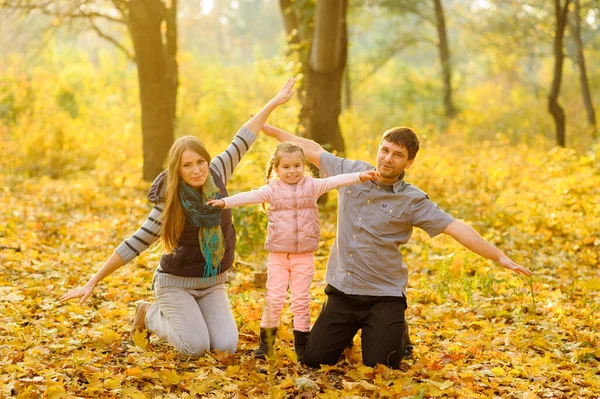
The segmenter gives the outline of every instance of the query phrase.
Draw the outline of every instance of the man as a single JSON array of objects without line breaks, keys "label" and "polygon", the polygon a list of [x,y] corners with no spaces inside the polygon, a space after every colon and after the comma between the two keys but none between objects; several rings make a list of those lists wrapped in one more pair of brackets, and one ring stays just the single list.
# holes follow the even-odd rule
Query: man
[{"label": "man", "polygon": [[[376,166],[377,176],[374,180],[339,189],[337,233],[327,265],[325,293],[328,297],[312,329],[306,348],[304,363],[312,367],[336,363],[345,348],[351,345],[354,336],[361,328],[363,361],[368,366],[383,364],[392,368],[398,368],[404,352],[406,332],[405,318],[408,271],[398,246],[408,242],[414,226],[424,230],[432,237],[444,232],[473,252],[494,261],[504,267],[527,276],[533,275],[530,270],[515,263],[494,246],[485,240],[469,225],[452,217],[432,202],[424,192],[404,181],[405,170],[412,166],[419,148],[419,139],[409,127],[391,128],[384,133],[378,149]],[[326,151],[316,142],[298,137],[265,123],[262,131],[280,141],[292,141],[302,146],[307,159],[319,168],[322,176],[371,170],[373,166],[363,161],[340,158]]]}]

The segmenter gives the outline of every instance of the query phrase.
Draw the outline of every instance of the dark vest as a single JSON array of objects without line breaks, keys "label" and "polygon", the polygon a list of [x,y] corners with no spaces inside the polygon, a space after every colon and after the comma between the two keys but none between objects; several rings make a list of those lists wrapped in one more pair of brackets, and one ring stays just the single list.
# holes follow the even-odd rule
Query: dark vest
[{"label": "dark vest", "polygon": [[[201,251],[198,236],[199,232],[199,228],[190,223],[186,217],[185,227],[178,241],[178,246],[171,254],[163,254],[160,260],[160,267],[163,272],[179,276],[188,277],[203,277],[206,263]],[[221,264],[219,274],[224,272],[232,266],[234,258],[234,253],[236,242],[236,236],[232,221],[232,214],[231,209],[223,209],[221,216],[221,227],[224,237],[225,252]],[[154,181],[149,191],[148,197],[151,202],[155,203],[164,201],[163,186],[166,176],[166,169]],[[217,174],[211,169],[210,172],[214,180],[215,184],[220,190],[218,197],[223,198],[228,196],[225,186]]]}]

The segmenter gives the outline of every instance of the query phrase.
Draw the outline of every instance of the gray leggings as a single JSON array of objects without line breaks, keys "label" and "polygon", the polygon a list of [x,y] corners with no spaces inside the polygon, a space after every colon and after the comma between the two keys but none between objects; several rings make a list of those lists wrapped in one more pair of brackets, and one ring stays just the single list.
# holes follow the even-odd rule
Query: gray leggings
[{"label": "gray leggings", "polygon": [[237,349],[238,337],[238,332],[224,284],[219,284],[203,289],[191,289],[169,286],[161,286],[157,279],[154,286],[156,302],[149,307],[145,320],[147,329],[173,345],[177,351],[187,356],[199,357],[209,350],[215,349],[232,353]]}]

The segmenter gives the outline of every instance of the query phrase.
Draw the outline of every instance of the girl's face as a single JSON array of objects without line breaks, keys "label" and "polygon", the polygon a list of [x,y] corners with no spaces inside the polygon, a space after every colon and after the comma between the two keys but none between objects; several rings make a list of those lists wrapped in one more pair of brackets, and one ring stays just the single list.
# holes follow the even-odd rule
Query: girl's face
[{"label": "girl's face", "polygon": [[208,170],[209,166],[205,159],[197,153],[191,150],[187,149],[182,152],[179,169],[179,173],[182,180],[194,188],[199,190],[205,182],[208,176],[209,171]]},{"label": "girl's face", "polygon": [[279,160],[278,166],[275,166],[274,169],[276,173],[280,180],[287,184],[295,184],[299,181],[304,177],[304,159],[299,151],[294,153],[289,153],[281,156]]}]

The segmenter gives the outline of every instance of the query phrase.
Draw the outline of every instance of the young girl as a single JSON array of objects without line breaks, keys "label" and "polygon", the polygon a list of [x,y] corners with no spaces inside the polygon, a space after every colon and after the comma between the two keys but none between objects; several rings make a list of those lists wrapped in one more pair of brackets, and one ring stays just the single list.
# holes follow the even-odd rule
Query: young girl
[{"label": "young girl", "polygon": [[149,200],[155,204],[144,224],[134,235],[122,242],[95,275],[82,287],[73,289],[61,296],[62,301],[79,298],[82,303],[90,297],[98,283],[144,251],[156,240],[160,240],[164,253],[152,280],[156,303],[141,302],[136,308],[131,336],[150,331],[172,344],[177,351],[184,355],[197,357],[212,349],[233,353],[237,349],[238,333],[224,283],[227,279],[227,270],[232,266],[236,239],[230,211],[223,211],[206,205],[206,200],[221,198],[228,195],[225,186],[243,156],[255,140],[271,111],[291,98],[295,79],[291,77],[274,98],[241,128],[225,151],[213,158],[199,139],[192,136],[181,137],[173,144],[169,153],[168,168],[157,177],[149,192]]},{"label": "young girl", "polygon": [[[269,164],[266,178],[267,184],[254,191],[242,193],[226,198],[208,201],[207,204],[221,208],[229,208],[248,204],[269,203],[268,218],[268,234],[265,245],[269,252],[266,303],[261,323],[260,340],[259,348],[254,352],[257,358],[271,357],[280,314],[285,301],[288,284],[291,290],[291,308],[294,314],[294,347],[299,361],[302,361],[309,332],[310,317],[309,310],[309,291],[314,273],[313,253],[318,247],[320,232],[318,208],[316,200],[327,191],[373,179],[376,175],[376,171],[369,171],[335,176],[322,179],[317,179],[304,175],[305,157],[301,147],[292,143],[279,143]],[[279,179],[270,179],[273,169]]]}]

